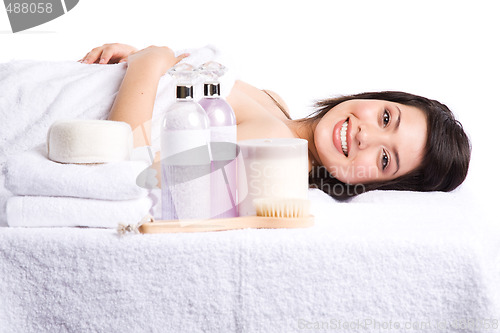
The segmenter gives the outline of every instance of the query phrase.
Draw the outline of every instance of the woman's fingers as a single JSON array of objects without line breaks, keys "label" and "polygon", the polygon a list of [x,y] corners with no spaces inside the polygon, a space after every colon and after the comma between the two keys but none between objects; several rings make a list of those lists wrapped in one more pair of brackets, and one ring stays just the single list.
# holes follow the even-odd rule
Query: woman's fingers
[{"label": "woman's fingers", "polygon": [[107,64],[113,56],[114,54],[114,50],[111,48],[104,48],[102,52],[99,59],[99,64]]},{"label": "woman's fingers", "polygon": [[85,56],[78,60],[78,62],[83,62],[89,54],[88,52]]},{"label": "woman's fingers", "polygon": [[88,53],[85,55],[84,55],[82,59],[78,60],[78,62],[83,62],[84,59],[85,61],[86,56],[87,58]]},{"label": "woman's fingers", "polygon": [[180,61],[185,58],[190,56],[190,54],[188,53],[184,53],[182,54],[177,57],[178,61]]},{"label": "woman's fingers", "polygon": [[177,57],[176,56],[176,60],[175,64],[179,63],[180,61],[189,56],[191,55],[188,53],[184,53],[182,54]]},{"label": "woman's fingers", "polygon": [[90,64],[96,63],[97,64],[110,64],[126,62],[128,56],[138,51],[136,49],[129,45],[114,43],[110,44],[105,44],[99,47],[92,49],[86,56],[79,60],[80,62]]},{"label": "woman's fingers", "polygon": [[83,59],[82,63],[84,63],[91,64],[96,62],[100,57],[103,50],[102,46],[91,50]]},{"label": "woman's fingers", "polygon": [[[121,63],[128,62],[130,55],[140,52],[144,53],[151,52],[158,52],[158,50],[162,50],[164,48],[153,46],[151,46],[139,51],[131,46],[120,44],[104,44],[103,46],[94,48],[81,59],[78,61],[87,64],[91,64],[96,63],[100,64],[117,63]],[[182,60],[190,55],[189,53],[184,53],[174,58],[174,64],[176,64]],[[170,52],[173,57],[173,52],[169,48],[163,47]]]},{"label": "woman's fingers", "polygon": [[129,53],[128,55],[122,57],[118,62],[119,63],[124,63],[128,62],[128,58],[129,56],[134,54],[134,53],[138,52],[137,49],[133,48]]}]

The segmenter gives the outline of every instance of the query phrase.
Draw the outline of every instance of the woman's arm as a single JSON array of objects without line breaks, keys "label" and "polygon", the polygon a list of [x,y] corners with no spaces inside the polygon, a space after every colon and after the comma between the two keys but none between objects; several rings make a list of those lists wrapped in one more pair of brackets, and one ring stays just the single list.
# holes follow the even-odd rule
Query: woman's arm
[{"label": "woman's arm", "polygon": [[108,118],[109,120],[122,121],[127,122],[132,128],[134,135],[134,147],[151,145],[150,139],[151,131],[151,121],[158,84],[161,77],[169,69],[183,59],[187,54],[180,55],[179,57],[175,57],[174,52],[167,47],[161,47],[151,46],[128,56],[128,68]]},{"label": "woman's arm", "polygon": [[164,74],[157,63],[153,61],[149,62],[145,60],[139,59],[139,61],[130,63],[112,107],[108,119],[110,120],[127,122],[132,128],[134,135],[134,147],[150,145],[150,123],[152,116],[157,89],[160,77]]},{"label": "woman's arm", "polygon": [[151,46],[147,48],[136,52],[135,48],[121,44],[106,44],[101,47],[95,48],[80,61],[88,63],[113,63],[126,61],[128,64],[127,70],[118,93],[116,97],[109,116],[108,120],[122,121],[127,122],[132,128],[134,135],[134,147],[150,145],[150,126],[158,84],[161,77],[169,69],[181,60],[188,55],[183,54],[176,58],[174,52],[167,47],[161,47]]}]

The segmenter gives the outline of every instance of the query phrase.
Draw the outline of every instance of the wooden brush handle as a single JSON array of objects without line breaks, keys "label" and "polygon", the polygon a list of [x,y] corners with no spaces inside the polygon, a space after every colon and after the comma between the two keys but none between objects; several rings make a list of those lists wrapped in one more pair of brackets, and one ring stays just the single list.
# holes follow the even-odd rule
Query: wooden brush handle
[{"label": "wooden brush handle", "polygon": [[314,225],[314,217],[310,215],[306,217],[296,218],[284,218],[253,216],[248,216],[233,218],[210,219],[176,220],[170,221],[162,220],[158,220],[154,222],[145,223],[138,228],[141,233],[168,233],[191,232],[197,232],[220,231],[241,229],[250,228],[304,228]]}]

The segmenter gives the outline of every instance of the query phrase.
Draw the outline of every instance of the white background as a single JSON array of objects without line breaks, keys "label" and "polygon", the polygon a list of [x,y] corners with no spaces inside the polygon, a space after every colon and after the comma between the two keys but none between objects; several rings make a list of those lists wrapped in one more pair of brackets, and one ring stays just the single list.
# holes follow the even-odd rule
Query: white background
[{"label": "white background", "polygon": [[16,59],[77,60],[93,47],[109,42],[122,42],[141,48],[151,45],[167,45],[174,49],[197,47],[212,44],[220,48],[240,78],[258,87],[274,90],[287,102],[294,118],[310,113],[314,100],[337,95],[379,90],[402,90],[439,100],[449,106],[463,124],[473,143],[473,157],[469,176],[464,186],[473,189],[486,202],[494,203],[493,190],[498,187],[497,148],[500,94],[500,55],[499,46],[500,22],[497,1],[313,1],[293,1],[254,0],[250,1],[168,0],[81,0],[75,8],[62,17],[24,32],[12,34],[5,9],[0,6],[0,62]]}]

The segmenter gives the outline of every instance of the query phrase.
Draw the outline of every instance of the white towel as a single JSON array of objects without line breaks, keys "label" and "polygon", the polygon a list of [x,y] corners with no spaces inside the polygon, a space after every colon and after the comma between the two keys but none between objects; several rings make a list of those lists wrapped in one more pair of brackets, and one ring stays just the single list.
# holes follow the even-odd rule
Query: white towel
[{"label": "white towel", "polygon": [[[106,119],[126,71],[126,64],[107,65],[83,64],[78,62],[12,61],[0,65],[0,116],[2,127],[0,134],[0,170],[9,156],[28,150],[45,142],[48,129],[52,123],[60,119]],[[175,101],[174,80],[167,74],[160,79],[153,113],[152,126],[152,139],[153,151],[159,151],[160,123],[169,105]],[[197,66],[211,60],[221,61],[219,52],[211,45],[196,49],[177,51],[176,55],[188,51],[191,55],[182,61]],[[0,227],[5,221],[5,203],[10,194],[6,189],[0,187]],[[230,93],[233,77],[227,74],[223,77],[228,86],[223,89],[223,94]],[[4,174],[0,174],[0,183],[2,187]]]},{"label": "white towel", "polygon": [[[126,70],[126,63],[110,65],[84,64],[77,62],[17,61],[0,64],[0,117],[2,124],[2,130],[0,134],[0,165],[6,156],[30,149],[46,141],[47,131],[54,122],[61,119],[106,119],[120,86]],[[175,83],[170,75],[164,75],[160,80],[155,105],[154,116],[161,118],[169,105],[175,101]],[[213,46],[207,46],[199,49],[185,50],[191,54],[182,61],[197,67],[207,61],[214,60],[218,52]]]},{"label": "white towel", "polygon": [[7,221],[10,227],[79,227],[77,226],[89,227],[116,228],[119,223],[132,224],[138,223],[151,209],[152,203],[151,199],[147,197],[135,200],[119,201],[98,200],[75,198],[53,197],[13,196],[7,202]]},{"label": "white towel", "polygon": [[[316,225],[306,229],[251,229],[222,232],[117,236],[116,231],[85,228],[0,228],[0,332],[294,332],[317,333],[321,332],[444,333],[499,333],[497,329],[484,329],[499,317],[500,227],[485,225],[481,213],[472,206],[435,206],[427,210],[428,203],[438,200],[437,196],[418,196],[412,208],[399,206],[398,202],[374,203],[338,203],[317,188],[309,193]],[[475,329],[458,329],[463,322],[475,324]],[[350,329],[340,329],[340,323],[353,323]],[[405,330],[403,324],[411,322],[418,325]],[[446,329],[438,328],[437,323],[446,323]],[[394,322],[404,323],[396,330]],[[394,192],[391,198],[398,200]]]},{"label": "white towel", "polygon": [[109,200],[130,200],[148,196],[148,191],[136,185],[136,177],[149,166],[145,161],[124,161],[102,164],[88,165],[62,164],[47,159],[47,153],[44,146],[39,146],[32,150],[9,157],[6,164],[5,186],[15,195],[47,196],[58,197],[72,197]]}]

